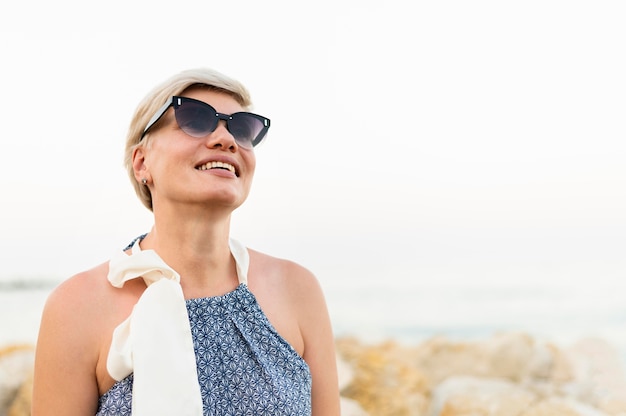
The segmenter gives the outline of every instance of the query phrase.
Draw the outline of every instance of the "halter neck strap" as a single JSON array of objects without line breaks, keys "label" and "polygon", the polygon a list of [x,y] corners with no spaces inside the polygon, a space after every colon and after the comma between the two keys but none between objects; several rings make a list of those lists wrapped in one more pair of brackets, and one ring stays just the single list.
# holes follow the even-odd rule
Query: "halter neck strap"
[{"label": "halter neck strap", "polygon": [[[145,416],[159,414],[176,414],[182,416],[202,416],[203,406],[197,375],[196,362],[190,325],[179,274],[165,263],[154,250],[141,250],[139,238],[133,243],[130,256],[123,251],[117,252],[109,262],[108,280],[115,287],[121,288],[127,281],[141,277],[147,286],[128,318],[114,330],[107,361],[107,369],[112,377],[118,381],[134,373],[132,408],[132,416]],[[246,284],[249,265],[249,255],[245,246],[230,238],[229,246],[236,265],[239,284]]]}]

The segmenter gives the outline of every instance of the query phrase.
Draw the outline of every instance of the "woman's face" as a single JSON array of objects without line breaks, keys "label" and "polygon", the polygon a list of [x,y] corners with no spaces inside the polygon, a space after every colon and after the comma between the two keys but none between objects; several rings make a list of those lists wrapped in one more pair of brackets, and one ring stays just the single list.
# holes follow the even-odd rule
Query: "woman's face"
[{"label": "woman's face", "polygon": [[[227,129],[224,121],[220,120],[216,129],[204,137],[197,138],[188,135],[179,128],[174,116],[174,109],[170,107],[159,124],[159,128],[150,133],[150,145],[138,149],[134,154],[133,164],[138,181],[146,177],[151,192],[154,210],[158,210],[160,204],[191,204],[224,208],[232,210],[241,205],[248,196],[254,173],[256,162],[253,150],[240,147]],[[183,96],[206,102],[215,108],[219,113],[230,114],[244,110],[234,98],[225,93],[198,88],[194,88],[183,92]]]}]

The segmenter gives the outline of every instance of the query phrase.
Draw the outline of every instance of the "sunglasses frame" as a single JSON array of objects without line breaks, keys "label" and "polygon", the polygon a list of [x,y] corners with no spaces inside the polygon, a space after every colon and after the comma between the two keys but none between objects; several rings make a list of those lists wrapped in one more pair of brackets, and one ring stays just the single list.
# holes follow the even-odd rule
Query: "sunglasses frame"
[{"label": "sunglasses frame", "polygon": [[[184,101],[197,103],[209,108],[218,120],[213,130],[207,133],[207,135],[213,132],[217,127],[220,119],[226,121],[227,129],[230,131],[228,124],[233,120],[233,116],[239,114],[245,114],[253,117],[259,120],[263,123],[263,127],[256,137],[250,141],[251,147],[243,144],[235,137],[236,142],[241,147],[250,149],[258,145],[264,138],[270,126],[270,119],[254,113],[248,112],[237,112],[229,115],[227,114],[217,112],[214,107],[209,104],[199,100],[187,97],[177,96],[172,96],[154,115],[147,124],[139,140],[140,142],[148,132],[163,116],[166,113],[170,106],[174,108],[174,111],[183,104]],[[181,128],[182,131],[189,135],[190,134],[186,132]],[[194,138],[198,136],[190,136]]]}]

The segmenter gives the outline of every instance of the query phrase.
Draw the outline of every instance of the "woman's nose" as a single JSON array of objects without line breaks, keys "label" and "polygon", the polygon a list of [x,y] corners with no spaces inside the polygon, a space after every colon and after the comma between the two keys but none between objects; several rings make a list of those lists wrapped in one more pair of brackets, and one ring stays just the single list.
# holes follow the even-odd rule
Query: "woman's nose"
[{"label": "woman's nose", "polygon": [[207,147],[214,148],[218,148],[227,149],[232,151],[236,149],[237,145],[236,141],[233,136],[228,130],[227,125],[225,120],[219,120],[216,129],[211,133],[207,137]]}]

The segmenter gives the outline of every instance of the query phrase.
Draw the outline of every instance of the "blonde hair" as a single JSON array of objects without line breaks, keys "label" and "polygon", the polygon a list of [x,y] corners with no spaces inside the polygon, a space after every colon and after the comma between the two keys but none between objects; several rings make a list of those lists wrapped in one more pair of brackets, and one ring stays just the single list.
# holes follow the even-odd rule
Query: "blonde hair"
[{"label": "blonde hair", "polygon": [[175,95],[179,95],[191,87],[198,87],[221,91],[230,95],[247,111],[252,105],[249,92],[243,84],[210,68],[197,68],[183,71],[169,78],[151,90],[138,105],[132,118],[127,135],[124,158],[124,164],[136,193],[143,204],[152,212],[152,198],[149,188],[136,180],[132,160],[134,150],[140,146],[149,146],[150,140],[150,132],[142,138],[144,130],[151,118],[165,102]]}]

